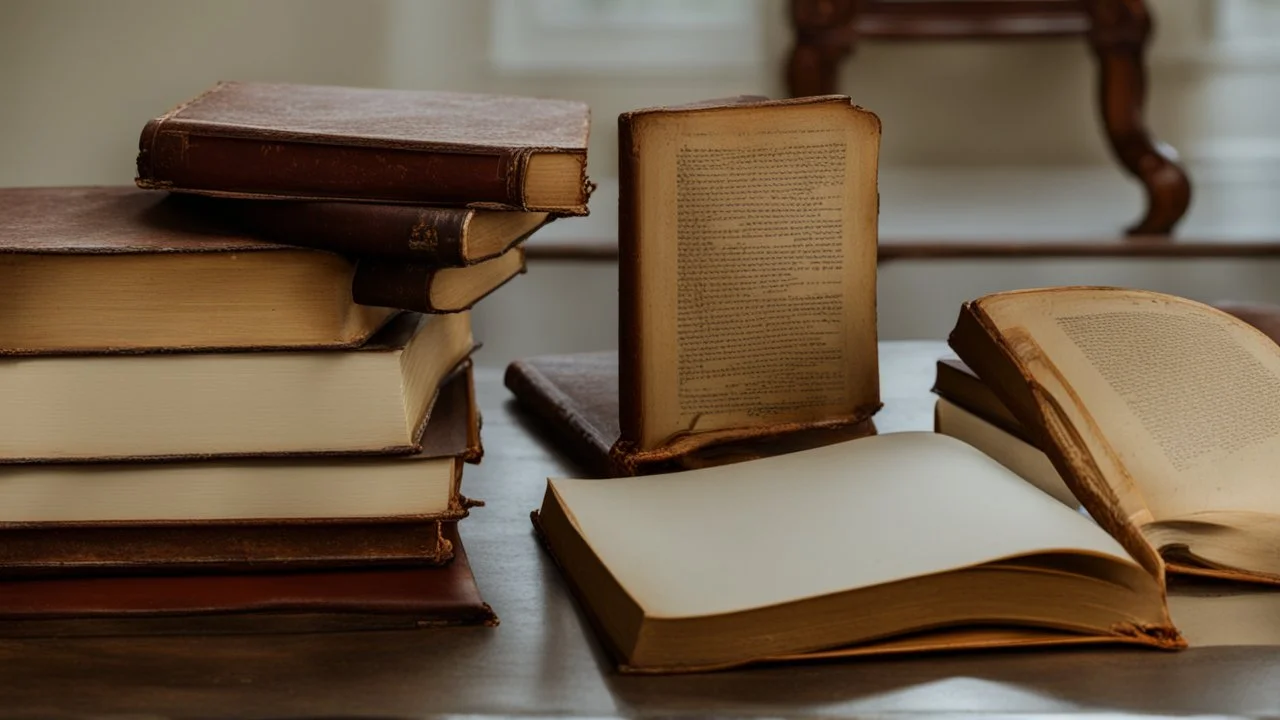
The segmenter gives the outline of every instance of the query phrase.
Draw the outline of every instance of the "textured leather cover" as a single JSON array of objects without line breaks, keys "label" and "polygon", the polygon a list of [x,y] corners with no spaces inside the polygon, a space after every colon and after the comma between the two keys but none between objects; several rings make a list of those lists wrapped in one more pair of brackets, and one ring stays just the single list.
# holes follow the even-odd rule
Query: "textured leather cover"
[{"label": "textured leather cover", "polygon": [[[478,211],[464,208],[341,202],[248,200],[212,198],[195,195],[173,195],[168,201],[190,217],[203,219],[258,240],[330,251],[353,256],[391,258],[439,266],[463,266],[495,257],[497,253],[481,254],[468,248],[468,225]],[[524,234],[512,238],[506,249],[516,246],[543,226],[539,226]],[[549,214],[543,225],[555,218]]]},{"label": "textured leather cover", "polygon": [[[140,134],[137,182],[141,187],[240,197],[359,200],[555,211],[568,214],[586,214],[588,183],[585,172],[590,110],[581,102],[492,95],[281,84],[224,82],[148,123]],[[580,202],[562,207],[530,207],[523,196],[529,158],[540,153],[569,153],[580,159]]]},{"label": "textured leather cover", "polygon": [[504,382],[525,409],[538,420],[536,427],[557,444],[592,477],[610,477],[653,473],[731,463],[834,443],[874,434],[874,425],[869,421],[829,428],[818,428],[762,438],[746,438],[728,441],[672,456],[665,453],[619,453],[619,392],[618,354],[613,351],[529,358],[515,361],[506,370]]},{"label": "textured leather cover", "polygon": [[[376,518],[319,518],[230,521],[201,521],[0,523],[0,578],[50,574],[84,574],[198,571],[236,572],[358,565],[439,564],[452,558],[452,547],[440,534],[441,521],[455,521],[466,516],[474,502],[459,493],[463,462],[478,462],[483,452],[480,439],[480,420],[474,395],[474,382],[469,364],[442,388],[423,435],[421,452],[411,456],[388,458],[384,462],[408,462],[455,457],[454,482],[449,510],[437,515]],[[262,462],[288,464],[297,460],[268,460]]]},{"label": "textured leather cover", "polygon": [[0,254],[92,255],[278,252],[286,251],[301,252],[297,248],[256,240],[231,230],[210,215],[190,212],[165,194],[144,191],[128,186],[100,187],[0,188]]},{"label": "textured leather cover", "polygon": [[639,450],[643,415],[643,393],[642,358],[645,351],[641,320],[645,305],[640,279],[642,256],[640,236],[639,157],[645,152],[634,131],[637,121],[654,116],[712,112],[746,107],[771,108],[830,103],[853,106],[848,96],[831,95],[775,100],[752,95],[742,95],[673,106],[642,109],[621,114],[618,119],[619,151],[619,368],[619,408],[620,436],[612,451],[616,456],[615,465],[664,460],[674,461],[705,446],[756,439],[763,442],[800,431],[820,433],[865,433],[867,423],[880,406],[851,408],[848,416],[817,423],[792,423],[680,436],[665,447],[645,451]]},{"label": "textured leather cover", "polygon": [[409,262],[376,258],[367,258],[359,260],[352,283],[352,295],[355,302],[365,305],[394,308],[428,314],[460,312],[467,309],[525,271],[524,248],[518,247],[507,251],[520,254],[520,269],[477,297],[473,304],[460,308],[439,308],[431,301],[432,285],[440,271],[467,272],[466,268],[446,268],[422,262]]},{"label": "textured leather cover", "polygon": [[0,582],[0,635],[13,637],[241,633],[269,633],[409,628],[457,625],[498,625],[497,617],[481,597],[454,523],[444,524],[444,535],[457,550],[453,562],[437,567],[217,575],[140,576],[12,580]]}]

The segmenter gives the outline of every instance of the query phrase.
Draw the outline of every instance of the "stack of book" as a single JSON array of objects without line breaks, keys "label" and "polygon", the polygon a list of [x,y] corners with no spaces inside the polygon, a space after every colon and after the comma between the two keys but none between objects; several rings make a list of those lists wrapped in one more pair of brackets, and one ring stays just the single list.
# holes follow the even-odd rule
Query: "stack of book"
[{"label": "stack of book", "polygon": [[25,188],[0,191],[0,529],[0,631],[11,634],[286,630],[494,623],[497,619],[479,595],[455,526],[472,504],[461,492],[462,467],[482,455],[470,357],[475,347],[468,309],[525,267],[521,241],[556,215],[585,214],[586,107],[579,103],[451,94],[224,83],[143,128],[136,188]]}]

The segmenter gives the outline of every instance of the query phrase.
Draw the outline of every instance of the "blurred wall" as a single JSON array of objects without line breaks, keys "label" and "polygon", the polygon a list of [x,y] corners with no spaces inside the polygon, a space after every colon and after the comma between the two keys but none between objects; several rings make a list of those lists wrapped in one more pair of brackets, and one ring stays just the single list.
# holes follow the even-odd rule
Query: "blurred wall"
[{"label": "blurred wall", "polygon": [[[493,70],[488,56],[490,3],[483,0],[274,0],[268,3],[245,0],[4,0],[0,10],[0,185],[129,181],[137,132],[146,120],[222,78],[521,93],[582,99],[593,107],[592,172],[603,175],[615,173],[614,117],[626,109],[742,92],[783,94],[779,73],[790,42],[785,0],[759,2],[764,31],[760,39],[744,38],[744,52],[758,58],[757,65],[739,70],[636,73],[618,77],[586,73],[506,74]],[[1073,39],[1006,43],[865,43],[844,67],[842,89],[885,119],[884,160],[885,165],[1099,163],[1107,161],[1094,106],[1093,65],[1084,44]],[[1158,63],[1152,70],[1152,121],[1159,133],[1185,149],[1200,146],[1225,118],[1271,129],[1280,98],[1239,87],[1259,107],[1247,115],[1204,111],[1203,72],[1183,61]],[[1162,0],[1155,3],[1161,21],[1155,55],[1170,56],[1199,42],[1207,17],[1203,0]],[[1230,97],[1213,97],[1216,110]]]},{"label": "blurred wall", "polygon": [[[144,122],[222,78],[516,93],[586,100],[594,111],[589,170],[598,178],[616,173],[614,119],[624,109],[742,93],[782,94],[780,70],[790,42],[785,0],[761,0],[762,37],[744,39],[743,51],[759,61],[746,69],[605,75],[597,73],[512,74],[495,71],[489,60],[490,1],[484,0],[218,0],[4,0],[0,2],[0,186],[130,183],[138,133]],[[1111,168],[1098,124],[1092,59],[1080,40],[1003,42],[866,43],[843,68],[842,90],[881,115],[885,126],[882,166],[1079,165]],[[1218,44],[1221,8],[1270,0],[1151,0],[1160,23],[1150,70],[1150,118],[1158,134],[1190,156],[1202,171],[1275,184],[1280,177],[1280,54],[1250,35],[1241,54]],[[938,337],[959,298],[1000,287],[1082,281],[1130,282],[1207,298],[1223,293],[1271,299],[1273,274],[1242,262],[1167,269],[1159,265],[1040,264],[898,265],[881,272],[882,337]],[[485,357],[496,364],[517,353],[607,347],[613,343],[614,268],[545,263],[482,306],[476,318],[490,344]]]}]

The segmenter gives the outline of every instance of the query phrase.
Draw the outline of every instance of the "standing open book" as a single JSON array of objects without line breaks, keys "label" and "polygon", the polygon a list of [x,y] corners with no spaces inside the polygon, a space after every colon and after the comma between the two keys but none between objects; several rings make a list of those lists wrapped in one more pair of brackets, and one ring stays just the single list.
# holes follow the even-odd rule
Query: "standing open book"
[{"label": "standing open book", "polygon": [[902,433],[867,438],[740,464],[646,477],[605,480],[549,480],[542,508],[533,515],[536,527],[623,670],[642,672],[698,671],[764,661],[989,647],[1121,643],[1176,649],[1184,644],[1168,615],[1162,575],[1143,567],[1100,527],[1032,487],[990,458],[954,439],[930,433]]}]

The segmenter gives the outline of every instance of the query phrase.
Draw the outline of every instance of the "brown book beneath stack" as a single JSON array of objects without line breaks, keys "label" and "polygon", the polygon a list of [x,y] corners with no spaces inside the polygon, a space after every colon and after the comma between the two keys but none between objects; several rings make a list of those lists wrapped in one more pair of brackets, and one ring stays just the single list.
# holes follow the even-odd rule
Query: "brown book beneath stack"
[{"label": "brown book beneath stack", "polygon": [[273,571],[315,567],[442,564],[454,556],[449,541],[441,535],[441,524],[464,517],[471,502],[459,492],[464,462],[478,462],[482,452],[472,376],[469,365],[442,389],[423,435],[421,452],[411,456],[326,458],[265,458],[98,465],[48,464],[0,467],[0,577],[64,574]]},{"label": "brown book beneath stack", "polygon": [[874,433],[874,426],[870,421],[828,428],[819,428],[772,437],[751,438],[708,446],[671,458],[640,459],[619,455],[615,450],[620,436],[618,355],[615,351],[528,358],[510,363],[505,374],[505,383],[523,407],[539,420],[538,426],[591,476],[612,477],[717,465],[829,444]]},{"label": "brown book beneath stack", "polygon": [[442,532],[455,549],[454,561],[439,567],[290,572],[237,575],[180,575],[10,580],[0,582],[0,635],[11,637],[214,634],[219,633],[279,633],[417,628],[460,625],[497,625],[499,619],[481,597],[454,523],[445,523]]},{"label": "brown book beneath stack", "polygon": [[224,82],[148,123],[140,134],[137,182],[141,187],[235,197],[361,200],[494,208],[586,215],[589,188],[585,170],[590,111],[584,103],[508,96],[281,84]]},{"label": "brown book beneath stack", "polygon": [[243,200],[177,194],[170,200],[183,210],[213,218],[255,239],[364,257],[401,259],[413,263],[456,268],[496,257],[517,245],[555,217],[545,212],[494,211],[463,208],[344,202]]}]

